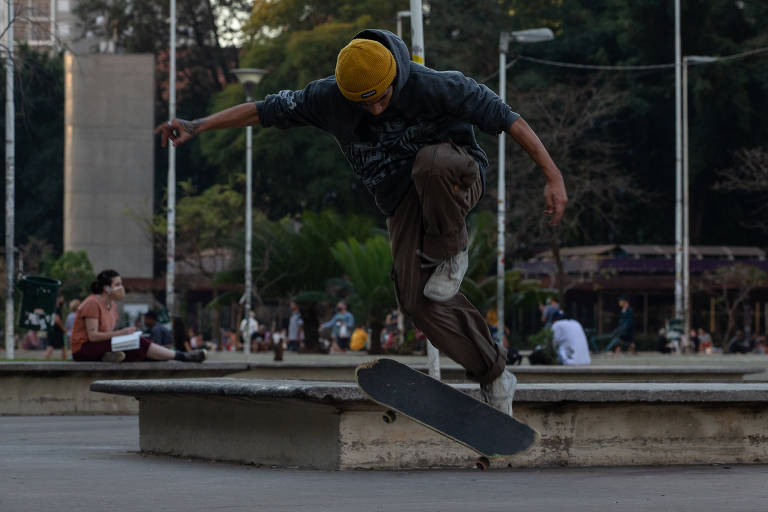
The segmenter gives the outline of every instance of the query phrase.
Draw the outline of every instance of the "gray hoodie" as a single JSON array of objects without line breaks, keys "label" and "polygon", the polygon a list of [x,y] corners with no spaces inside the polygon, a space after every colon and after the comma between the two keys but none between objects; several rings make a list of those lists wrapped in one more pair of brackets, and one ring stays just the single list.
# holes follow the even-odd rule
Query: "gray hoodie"
[{"label": "gray hoodie", "polygon": [[411,184],[411,169],[417,152],[424,146],[449,141],[464,147],[479,163],[484,181],[488,158],[475,139],[473,124],[491,135],[506,131],[519,116],[494,93],[486,87],[456,71],[439,72],[410,61],[408,49],[402,40],[388,30],[367,29],[354,37],[375,40],[385,45],[393,54],[398,68],[393,85],[393,94],[388,107],[381,115],[374,116],[359,105],[346,99],[339,90],[334,76],[310,82],[304,89],[297,91],[285,90],[257,102],[261,126],[284,128],[310,125],[320,128],[334,136],[356,175],[374,196],[378,207],[386,215],[391,216]]}]

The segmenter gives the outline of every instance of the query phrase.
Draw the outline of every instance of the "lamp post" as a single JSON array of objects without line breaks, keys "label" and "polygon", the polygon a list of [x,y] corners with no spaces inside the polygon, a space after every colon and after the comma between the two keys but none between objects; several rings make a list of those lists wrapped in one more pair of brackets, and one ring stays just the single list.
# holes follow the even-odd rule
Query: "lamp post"
[{"label": "lamp post", "polygon": [[14,1],[7,1],[4,20],[6,52],[5,61],[6,82],[5,113],[6,140],[5,145],[5,173],[6,195],[5,210],[6,214],[5,225],[6,290],[5,297],[5,342],[6,358],[14,360],[14,302],[13,298],[15,265],[14,258],[15,220],[15,117],[14,94],[14,34],[13,30],[14,10]]},{"label": "lamp post", "polygon": [[688,337],[691,327],[690,286],[690,252],[689,209],[690,190],[689,185],[689,141],[688,118],[688,64],[704,64],[718,61],[718,57],[706,56],[682,56],[682,118],[677,121],[682,121],[682,177],[681,181],[682,209],[682,237],[681,246],[682,259],[681,278],[682,298],[681,302],[682,324]]},{"label": "lamp post", "polygon": [[[505,134],[503,130],[499,135],[498,146],[498,183],[497,262],[497,342],[503,343],[504,319],[505,257],[505,214],[506,210],[505,191]],[[537,28],[518,31],[500,33],[499,48],[499,96],[502,102],[506,102],[506,70],[508,66],[506,60],[510,41],[523,44],[542,42],[554,39],[554,33],[548,28]]]},{"label": "lamp post", "polygon": [[[175,310],[175,234],[176,179],[175,144],[168,144],[167,198],[167,235],[166,262],[166,308],[171,320],[170,325],[173,330],[173,318]],[[169,54],[169,119],[175,119],[176,113],[176,0],[170,0],[170,31]]]},{"label": "lamp post", "polygon": [[[251,347],[250,339],[251,333],[250,315],[252,308],[252,183],[252,126],[246,126],[246,186],[245,209],[245,288],[244,296],[245,302],[244,317],[246,321],[246,327],[244,351],[247,359],[250,353]],[[264,69],[248,68],[233,69],[233,72],[244,87],[246,94],[247,102],[252,102],[254,89],[266,73]]]}]

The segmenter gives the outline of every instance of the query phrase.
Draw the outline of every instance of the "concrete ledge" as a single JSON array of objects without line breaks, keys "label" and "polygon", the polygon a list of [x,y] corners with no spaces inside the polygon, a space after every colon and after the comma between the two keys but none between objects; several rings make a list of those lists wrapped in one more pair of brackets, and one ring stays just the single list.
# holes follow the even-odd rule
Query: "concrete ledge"
[{"label": "concrete ledge", "polygon": [[[551,382],[743,382],[745,376],[763,372],[764,368],[715,366],[591,366],[577,367],[555,366],[511,366],[520,383]],[[271,379],[292,379],[350,381],[354,380],[354,371],[358,363],[334,363],[330,361],[313,363],[250,363],[246,371],[229,376],[248,378]],[[466,381],[465,370],[457,364],[443,365],[441,369],[442,380],[459,382]],[[427,373],[427,366],[423,364],[410,365],[415,369]]]},{"label": "concrete ledge", "polygon": [[[380,420],[383,408],[366,400],[353,383],[225,379],[102,381],[92,383],[91,390],[137,397],[140,403],[140,446],[142,451],[286,467],[307,467],[319,469],[453,467],[473,466],[477,454],[402,416],[389,425]],[[515,416],[541,432],[541,441],[525,454],[495,461],[496,465],[523,467],[562,465],[637,465],[660,464],[768,463],[768,384],[521,384],[516,395]],[[478,391],[475,385],[457,385],[457,389],[476,395]]]},{"label": "concrete ledge", "polygon": [[[296,379],[352,382],[357,363],[328,361],[294,363],[288,362],[207,362],[203,364],[187,364],[176,362],[108,363],[50,362],[0,362],[0,415],[99,414],[138,414],[137,402],[119,396],[95,395],[87,388],[93,380],[123,379],[234,377],[248,379]],[[550,366],[514,366],[513,370],[521,383],[560,382],[743,382],[745,375],[763,372],[761,368],[726,367],[602,366],[574,367]],[[444,380],[450,382],[465,381],[465,372],[459,365],[443,365],[442,374]],[[426,373],[426,365],[413,365],[417,369]]]},{"label": "concrete ledge", "polygon": [[90,383],[95,380],[116,379],[207,377],[217,377],[239,372],[247,369],[246,363],[216,363],[194,364],[174,362],[115,363],[65,362],[34,362],[0,363],[0,415],[104,414],[138,414],[138,407],[135,400],[121,396],[96,394],[89,391]]}]

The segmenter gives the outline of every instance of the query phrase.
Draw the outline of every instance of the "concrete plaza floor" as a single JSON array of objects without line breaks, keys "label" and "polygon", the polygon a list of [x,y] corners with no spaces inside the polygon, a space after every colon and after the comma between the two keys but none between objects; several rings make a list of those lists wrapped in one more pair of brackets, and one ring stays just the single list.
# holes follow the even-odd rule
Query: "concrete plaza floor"
[{"label": "concrete plaza floor", "polygon": [[625,467],[621,468],[563,468],[524,470],[461,471],[439,470],[407,471],[353,471],[335,472],[284,470],[138,454],[138,419],[134,416],[57,416],[49,417],[0,417],[0,512],[53,511],[101,512],[108,511],[349,511],[545,511],[592,512],[596,510],[657,511],[765,511],[768,507],[768,466]]}]

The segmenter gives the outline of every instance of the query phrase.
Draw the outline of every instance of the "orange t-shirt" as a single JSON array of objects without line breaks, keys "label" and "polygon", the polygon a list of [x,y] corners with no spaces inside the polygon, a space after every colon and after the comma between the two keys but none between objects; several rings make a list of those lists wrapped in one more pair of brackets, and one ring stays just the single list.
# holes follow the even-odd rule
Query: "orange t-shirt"
[{"label": "orange t-shirt", "polygon": [[98,330],[101,332],[108,332],[114,330],[118,320],[117,309],[114,304],[110,300],[111,309],[109,309],[103,304],[98,295],[89,295],[83,302],[78,309],[75,318],[72,330],[71,341],[71,349],[73,354],[79,351],[83,343],[88,342],[87,329],[85,323],[85,318],[98,318]]}]

